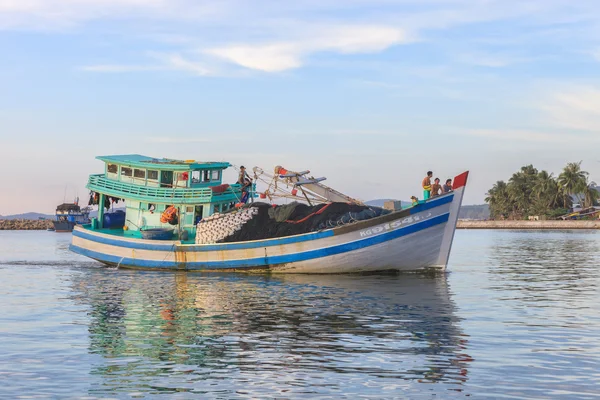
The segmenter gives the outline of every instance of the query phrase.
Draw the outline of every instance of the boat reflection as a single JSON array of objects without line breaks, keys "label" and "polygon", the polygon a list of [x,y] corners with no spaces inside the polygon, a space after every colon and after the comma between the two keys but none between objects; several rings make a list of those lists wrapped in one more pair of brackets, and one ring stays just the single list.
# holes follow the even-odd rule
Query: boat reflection
[{"label": "boat reflection", "polygon": [[461,331],[445,276],[402,275],[398,276],[313,276],[291,275],[281,276],[145,272],[100,270],[88,270],[76,279],[75,289],[77,300],[90,306],[90,352],[102,356],[106,362],[93,373],[116,379],[109,385],[122,385],[123,376],[160,377],[168,371],[195,375],[195,379],[216,379],[225,371],[229,377],[234,373],[305,374],[356,374],[374,379],[395,378],[404,381],[431,382],[451,382],[458,391],[467,379],[470,357],[466,354],[468,339]]}]

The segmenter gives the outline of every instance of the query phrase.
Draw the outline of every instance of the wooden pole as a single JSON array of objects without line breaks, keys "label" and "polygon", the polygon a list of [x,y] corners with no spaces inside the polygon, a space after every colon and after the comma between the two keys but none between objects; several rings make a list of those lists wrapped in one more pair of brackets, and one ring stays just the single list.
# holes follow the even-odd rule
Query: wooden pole
[{"label": "wooden pole", "polygon": [[309,205],[312,206],[312,204],[307,195],[301,186],[300,187],[300,188]]}]

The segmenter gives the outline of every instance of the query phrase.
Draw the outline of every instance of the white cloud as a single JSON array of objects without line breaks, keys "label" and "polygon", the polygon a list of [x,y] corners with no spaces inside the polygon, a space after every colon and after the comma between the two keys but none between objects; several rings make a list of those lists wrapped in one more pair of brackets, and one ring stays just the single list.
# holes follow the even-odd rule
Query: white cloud
[{"label": "white cloud", "polygon": [[155,53],[155,57],[161,59],[165,64],[168,69],[177,70],[188,72],[197,75],[201,76],[205,76],[210,74],[210,72],[203,63],[189,60],[185,58],[179,54],[171,54],[161,55]]},{"label": "white cloud", "polygon": [[458,58],[461,62],[477,66],[493,68],[501,68],[516,64],[528,62],[533,60],[533,58],[521,57],[506,54],[480,53],[474,53],[472,54],[466,54],[458,56]]},{"label": "white cloud", "polygon": [[101,64],[97,65],[93,65],[83,66],[78,69],[89,72],[119,73],[129,72],[148,71],[152,71],[164,69],[160,66],[129,65],[107,64]]},{"label": "white cloud", "polygon": [[[279,72],[301,67],[308,63],[312,55],[319,53],[350,54],[379,53],[395,45],[417,40],[432,41],[428,34],[474,23],[516,21],[515,30],[505,29],[507,36],[522,38],[522,27],[527,28],[527,37],[558,23],[570,24],[568,31],[581,31],[590,25],[591,15],[600,10],[596,0],[532,0],[525,2],[494,0],[307,0],[292,2],[265,0],[223,0],[218,2],[206,0],[0,0],[0,29],[79,29],[92,21],[111,22],[110,26],[97,23],[92,27],[96,33],[110,30],[112,39],[123,35],[129,39],[144,41],[146,46],[140,53],[150,50],[171,54],[163,60],[163,66],[109,65],[91,65],[84,70],[100,72],[125,72],[151,70],[178,70],[203,76],[218,74],[217,68],[226,65],[223,61],[252,70]],[[469,55],[470,48],[449,51],[450,58],[465,52],[464,61],[476,65],[499,67],[528,60],[494,53]],[[481,38],[477,33],[465,39],[464,47]],[[450,38],[448,44],[457,45],[456,38]],[[200,56],[190,57],[194,52]]]},{"label": "white cloud", "polygon": [[310,54],[327,51],[344,54],[373,53],[382,51],[394,45],[407,42],[408,38],[405,32],[401,29],[387,26],[363,26],[359,25],[355,26],[341,26],[307,30],[304,37],[278,42],[263,44],[249,44],[233,45],[214,48],[203,51],[207,54],[216,56],[247,68],[269,72],[279,72],[300,67],[304,64],[305,60]]},{"label": "white cloud", "polygon": [[566,143],[571,141],[574,139],[564,134],[559,134],[549,133],[541,131],[529,130],[505,129],[478,129],[474,130],[467,130],[463,133],[470,136],[475,136],[498,140],[509,140],[533,142],[545,143],[549,142],[558,143]]},{"label": "white cloud", "polygon": [[156,13],[159,9],[164,9],[168,4],[168,0],[0,0],[0,28],[22,28],[45,29],[68,26],[85,21],[112,17],[121,18],[126,15],[139,14],[150,12]]},{"label": "white cloud", "polygon": [[598,132],[600,132],[600,88],[587,86],[588,87],[577,86],[560,89],[555,89],[550,95],[544,96],[545,99],[540,106],[540,108],[544,114],[544,120],[560,128],[588,132],[592,132],[599,138]]},{"label": "white cloud", "polygon": [[211,139],[201,138],[184,138],[162,137],[150,137],[145,139],[146,144],[147,143],[170,144],[179,144],[202,143],[210,143],[215,141]]},{"label": "white cloud", "polygon": [[104,64],[83,66],[78,69],[89,72],[112,73],[121,73],[147,71],[183,71],[191,73],[195,75],[203,76],[211,74],[209,70],[203,63],[189,60],[178,54],[165,54],[152,52],[148,55],[158,61],[157,65],[137,65],[115,64]]},{"label": "white cloud", "polygon": [[294,43],[281,43],[279,44],[274,44],[254,46],[246,45],[232,46],[207,50],[206,53],[219,57],[247,68],[265,71],[266,72],[277,72],[286,70],[296,68],[302,65],[302,58],[304,52],[298,48]]}]

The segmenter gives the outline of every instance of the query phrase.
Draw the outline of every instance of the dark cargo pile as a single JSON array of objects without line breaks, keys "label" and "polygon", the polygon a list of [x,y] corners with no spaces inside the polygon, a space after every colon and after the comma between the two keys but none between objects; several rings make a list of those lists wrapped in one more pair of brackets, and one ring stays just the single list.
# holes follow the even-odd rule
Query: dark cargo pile
[{"label": "dark cargo pile", "polygon": [[244,224],[240,230],[223,240],[223,242],[234,242],[274,238],[302,234],[332,228],[353,222],[373,218],[391,212],[382,208],[356,205],[345,203],[332,203],[325,205],[310,206],[295,202],[290,204],[273,207],[269,204],[257,202],[246,206],[258,208],[259,212],[250,220]]}]

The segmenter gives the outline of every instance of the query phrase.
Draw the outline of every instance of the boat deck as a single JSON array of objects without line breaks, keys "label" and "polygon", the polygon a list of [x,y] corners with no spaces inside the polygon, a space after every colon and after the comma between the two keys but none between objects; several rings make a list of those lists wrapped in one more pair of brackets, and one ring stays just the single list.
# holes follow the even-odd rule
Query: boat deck
[{"label": "boat deck", "polygon": [[[96,232],[109,235],[123,238],[138,239],[143,239],[139,231],[126,230],[120,229],[110,229],[104,228],[102,229],[94,228],[89,224],[87,225],[81,225],[82,228],[88,231]],[[182,244],[194,244],[195,242],[194,237],[186,241],[180,241],[176,239],[172,239],[175,241],[179,241]],[[160,240],[155,241],[158,242],[165,242]],[[148,238],[143,240],[149,240]]]}]

